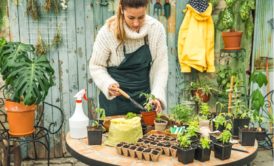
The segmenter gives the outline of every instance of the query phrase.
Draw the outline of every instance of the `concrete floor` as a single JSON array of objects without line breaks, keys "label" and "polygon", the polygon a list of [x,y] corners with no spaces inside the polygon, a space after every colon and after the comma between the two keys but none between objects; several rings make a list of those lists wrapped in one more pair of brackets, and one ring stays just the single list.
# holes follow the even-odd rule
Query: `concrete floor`
[{"label": "concrete floor", "polygon": [[[259,150],[257,156],[253,162],[250,164],[253,166],[274,166],[274,158],[273,158],[270,150]],[[71,157],[67,157],[69,158],[52,159],[50,165],[53,166],[87,166],[87,165],[82,163]],[[22,166],[42,166],[47,165],[46,161],[42,161],[41,160],[37,161],[24,161],[22,164]]]}]

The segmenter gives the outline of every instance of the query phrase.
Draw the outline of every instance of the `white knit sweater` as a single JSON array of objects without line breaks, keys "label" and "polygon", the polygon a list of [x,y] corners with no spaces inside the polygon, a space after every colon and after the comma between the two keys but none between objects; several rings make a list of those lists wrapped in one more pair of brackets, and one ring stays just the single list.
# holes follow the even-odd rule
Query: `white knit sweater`
[{"label": "white knit sweater", "polygon": [[[165,109],[166,105],[166,90],[168,74],[168,59],[167,52],[166,37],[165,30],[162,24],[157,20],[147,15],[145,19],[144,23],[139,32],[135,32],[130,29],[127,25],[124,25],[125,30],[127,38],[126,42],[125,40],[126,53],[130,53],[136,50],[144,44],[144,37],[148,34],[148,43],[152,57],[152,64],[150,72],[150,83],[151,93],[162,102]],[[89,67],[91,76],[93,80],[99,89],[103,92],[107,99],[111,100],[115,97],[109,96],[108,89],[109,85],[117,82],[107,73],[106,67],[113,66],[119,66],[123,59],[124,59],[123,46],[121,46],[117,49],[120,42],[115,37],[113,28],[105,24],[99,31],[95,40],[93,48],[93,52],[90,61]]]}]

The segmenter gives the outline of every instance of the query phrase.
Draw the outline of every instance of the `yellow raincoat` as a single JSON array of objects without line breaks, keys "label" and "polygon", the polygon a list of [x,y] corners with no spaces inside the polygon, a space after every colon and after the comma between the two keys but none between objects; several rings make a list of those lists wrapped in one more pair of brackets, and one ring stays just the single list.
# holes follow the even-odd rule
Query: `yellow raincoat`
[{"label": "yellow raincoat", "polygon": [[191,72],[191,67],[201,72],[215,72],[214,61],[214,26],[213,21],[211,16],[212,10],[212,6],[210,2],[208,8],[202,13],[200,13],[193,8],[193,7],[188,4],[186,6],[186,13],[182,24],[179,30],[178,43],[178,56],[181,69],[181,72]]}]

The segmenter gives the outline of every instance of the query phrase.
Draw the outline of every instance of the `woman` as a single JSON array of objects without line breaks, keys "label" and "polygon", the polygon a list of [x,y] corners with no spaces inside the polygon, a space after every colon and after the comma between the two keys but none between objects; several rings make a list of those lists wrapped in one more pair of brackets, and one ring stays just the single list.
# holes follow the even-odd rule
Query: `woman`
[{"label": "woman", "polygon": [[140,110],[133,105],[129,100],[122,97],[117,88],[120,88],[126,92],[140,104],[144,104],[145,100],[144,97],[140,97],[140,93],[151,93],[157,98],[151,101],[156,107],[156,111],[159,112],[166,107],[166,89],[168,73],[168,63],[166,39],[165,31],[163,25],[158,21],[150,16],[146,15],[146,11],[148,0],[120,0],[118,10],[116,16],[111,17],[100,30],[97,35],[93,48],[93,52],[90,61],[90,73],[95,83],[101,91],[99,98],[100,107],[105,108],[107,116],[114,115],[122,115],[131,112],[140,113]]}]

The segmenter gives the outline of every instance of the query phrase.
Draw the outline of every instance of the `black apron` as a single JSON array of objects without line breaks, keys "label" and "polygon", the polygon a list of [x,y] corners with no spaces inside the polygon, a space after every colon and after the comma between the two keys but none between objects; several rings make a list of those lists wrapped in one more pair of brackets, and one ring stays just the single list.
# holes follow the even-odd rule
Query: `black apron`
[{"label": "black apron", "polygon": [[[149,75],[152,59],[148,44],[147,43],[147,35],[144,40],[145,40],[145,44],[139,48],[134,52],[126,54],[125,46],[122,47],[124,52],[125,58],[118,67],[108,67],[107,70],[111,77],[119,83],[121,89],[127,93],[135,100],[142,105],[144,104],[145,100],[144,96],[140,97],[140,93],[150,93],[150,86]],[[104,108],[106,112],[106,116],[119,115],[124,115],[129,112],[140,113],[140,110],[133,105],[130,101],[122,96],[118,96],[112,100],[108,100],[102,92],[100,92],[99,99],[100,108]]]}]

